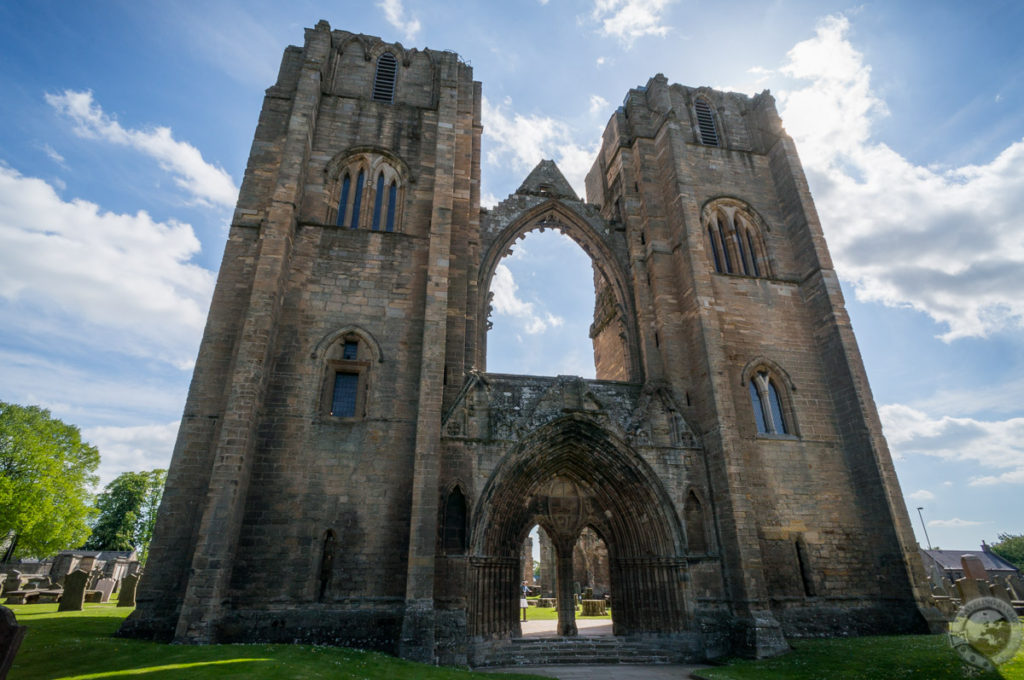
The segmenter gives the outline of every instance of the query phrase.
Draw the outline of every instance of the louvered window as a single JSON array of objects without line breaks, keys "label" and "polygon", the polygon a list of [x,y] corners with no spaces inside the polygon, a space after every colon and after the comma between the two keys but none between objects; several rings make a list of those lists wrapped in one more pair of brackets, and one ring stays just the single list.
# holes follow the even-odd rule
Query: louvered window
[{"label": "louvered window", "polygon": [[710,106],[705,99],[697,99],[695,103],[695,108],[700,136],[702,144],[712,146],[719,146],[719,139],[715,124],[714,117]]},{"label": "louvered window", "polygon": [[373,88],[372,97],[373,100],[389,103],[393,103],[394,93],[397,71],[397,62],[395,56],[388,52],[384,52],[378,59]]}]

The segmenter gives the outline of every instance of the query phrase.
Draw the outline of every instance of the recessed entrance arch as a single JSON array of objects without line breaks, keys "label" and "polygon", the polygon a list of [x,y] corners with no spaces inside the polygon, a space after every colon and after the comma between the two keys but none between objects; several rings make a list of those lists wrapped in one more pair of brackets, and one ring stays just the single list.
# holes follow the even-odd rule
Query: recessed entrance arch
[{"label": "recessed entrance arch", "polygon": [[676,633],[687,627],[685,534],[662,483],[642,458],[593,419],[573,414],[545,425],[526,437],[495,469],[478,499],[472,530],[468,622],[471,635],[486,638],[505,638],[518,634],[519,551],[525,537],[534,524],[543,527],[555,545],[559,608],[558,634],[575,635],[574,607],[562,604],[573,602],[572,553],[581,529],[591,527],[606,544],[609,556],[614,635]]}]

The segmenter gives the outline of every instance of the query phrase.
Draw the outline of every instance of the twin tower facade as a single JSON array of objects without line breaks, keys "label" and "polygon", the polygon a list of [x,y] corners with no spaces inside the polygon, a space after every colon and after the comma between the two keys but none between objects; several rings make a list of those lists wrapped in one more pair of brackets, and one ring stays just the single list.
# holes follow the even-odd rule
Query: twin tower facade
[{"label": "twin tower facade", "polygon": [[[277,83],[267,90],[177,440],[137,607],[121,633],[183,642],[300,641],[375,648],[426,662],[487,664],[517,637],[521,545],[533,525],[542,527],[555,548],[558,599],[572,598],[572,547],[583,528],[592,528],[608,547],[614,635],[680,659],[784,652],[787,637],[915,630],[925,627],[914,538],[823,235],[799,160],[768,92],[753,97],[670,84],[659,74],[629,94],[608,123],[582,202],[552,162],[541,161],[516,192],[491,210],[480,209],[481,86],[455,53],[405,48],[320,24],[306,32],[304,47],[286,48]],[[542,228],[559,229],[592,257],[596,295],[592,333],[597,379],[491,374],[485,369],[490,285],[497,264],[517,238]],[[577,631],[570,607],[561,606],[557,634],[570,637]]]}]

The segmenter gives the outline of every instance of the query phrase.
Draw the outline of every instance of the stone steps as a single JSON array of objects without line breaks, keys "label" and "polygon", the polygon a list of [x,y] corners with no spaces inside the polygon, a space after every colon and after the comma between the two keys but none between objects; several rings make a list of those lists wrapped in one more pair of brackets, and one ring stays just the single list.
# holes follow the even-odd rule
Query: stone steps
[{"label": "stone steps", "polygon": [[647,645],[611,637],[591,638],[584,637],[572,638],[553,637],[547,638],[514,639],[499,647],[492,647],[483,666],[518,666],[560,664],[666,664],[675,661],[672,655]]}]

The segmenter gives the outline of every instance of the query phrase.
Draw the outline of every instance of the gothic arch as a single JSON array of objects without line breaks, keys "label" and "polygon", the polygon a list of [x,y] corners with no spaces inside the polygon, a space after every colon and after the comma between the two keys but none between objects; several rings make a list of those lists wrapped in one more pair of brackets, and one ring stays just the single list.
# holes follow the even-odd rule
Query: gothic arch
[{"label": "gothic arch", "polygon": [[[549,423],[522,440],[496,467],[478,498],[472,517],[470,552],[476,580],[471,590],[470,626],[475,635],[498,636],[510,634],[515,623],[514,590],[519,547],[532,525],[539,524],[555,542],[574,541],[584,527],[591,526],[608,547],[613,591],[618,605],[613,609],[615,634],[668,633],[686,628],[686,610],[683,583],[686,568],[684,532],[673,502],[655,472],[638,454],[595,421],[574,414]],[[551,485],[557,482],[579,491],[568,519],[553,514]]]},{"label": "gothic arch", "polygon": [[[781,434],[795,437],[799,436],[799,427],[793,396],[797,388],[789,375],[780,365],[764,356],[759,356],[746,364],[742,370],[740,384],[748,388],[746,392],[758,395],[757,403],[751,405],[753,409],[764,408],[764,401],[768,395],[763,394],[765,385],[769,382],[776,391],[784,430],[780,432],[775,431],[775,427],[766,427],[767,432],[759,430],[759,434]],[[764,413],[765,417],[769,417],[774,407],[770,406]],[[762,380],[754,380],[758,374],[762,374]]]},{"label": "gothic arch", "polygon": [[706,238],[711,251],[712,264],[718,273],[731,274],[742,274],[759,278],[772,278],[775,266],[766,244],[768,234],[771,230],[769,225],[764,219],[750,204],[733,196],[719,195],[709,199],[701,206],[701,218],[702,238]]},{"label": "gothic arch", "polygon": [[[626,371],[630,382],[643,382],[643,372],[640,359],[636,315],[629,277],[612,250],[589,223],[554,198],[522,213],[508,224],[491,242],[483,256],[478,277],[478,290],[488,292],[497,266],[517,241],[533,230],[554,229],[566,235],[581,247],[607,281],[615,297],[615,303],[624,326],[624,344]],[[478,305],[478,337],[475,365],[486,366],[486,339],[490,301],[490,295],[481,295]]]},{"label": "gothic arch", "polygon": [[384,354],[378,342],[369,332],[357,325],[348,325],[329,332],[320,339],[312,351],[310,357],[315,359],[322,355],[323,352],[334,344],[338,340],[348,335],[355,335],[365,342],[372,353],[376,363],[384,363]]}]

